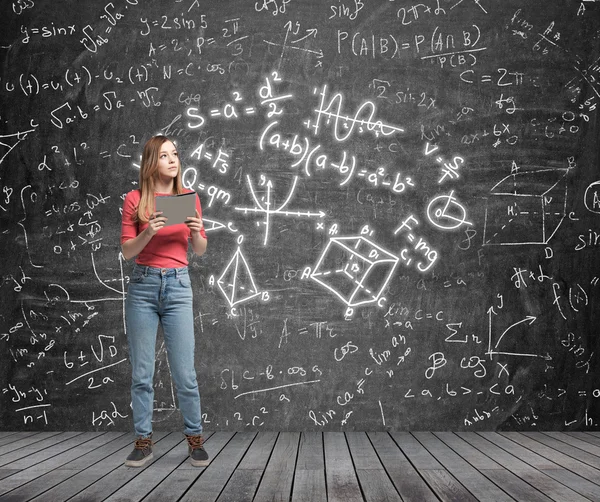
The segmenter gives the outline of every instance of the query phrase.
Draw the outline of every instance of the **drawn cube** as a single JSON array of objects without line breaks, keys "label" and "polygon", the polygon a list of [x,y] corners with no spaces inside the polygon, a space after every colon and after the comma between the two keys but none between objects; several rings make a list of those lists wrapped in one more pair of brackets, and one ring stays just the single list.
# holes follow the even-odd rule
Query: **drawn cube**
[{"label": "drawn cube", "polygon": [[485,221],[483,245],[547,244],[557,231],[566,216],[566,206],[567,190],[566,169],[552,169],[533,172],[514,173],[501,180],[492,190],[492,195],[486,199]]}]

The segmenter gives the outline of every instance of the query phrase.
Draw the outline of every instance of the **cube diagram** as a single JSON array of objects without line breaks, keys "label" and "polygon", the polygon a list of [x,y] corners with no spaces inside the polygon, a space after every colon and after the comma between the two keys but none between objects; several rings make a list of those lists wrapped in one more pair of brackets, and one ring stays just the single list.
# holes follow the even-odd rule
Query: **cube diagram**
[{"label": "cube diagram", "polygon": [[492,196],[486,198],[485,219],[483,245],[500,245],[547,244],[557,231],[566,216],[567,186],[566,169],[553,169],[533,172],[514,173],[501,180],[492,190]]},{"label": "cube diagram", "polygon": [[388,252],[362,236],[356,237],[343,237],[333,238],[329,241],[310,276],[315,281],[333,293],[349,307],[353,307],[378,302],[385,288],[390,280],[399,261],[398,257]]}]

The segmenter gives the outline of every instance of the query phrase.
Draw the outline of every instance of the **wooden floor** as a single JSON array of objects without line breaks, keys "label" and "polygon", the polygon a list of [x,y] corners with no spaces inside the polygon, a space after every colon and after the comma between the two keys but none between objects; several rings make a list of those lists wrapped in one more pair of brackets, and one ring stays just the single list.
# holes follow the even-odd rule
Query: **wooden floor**
[{"label": "wooden floor", "polygon": [[133,435],[116,432],[95,433],[85,432],[0,432],[0,501],[202,501],[307,501],[311,502],[332,501],[348,502],[361,501],[558,501],[563,502],[600,501],[600,432],[467,433],[435,432],[362,433],[218,432],[206,434],[206,448],[211,457],[210,466],[193,468],[187,459],[187,446],[181,433],[155,433],[154,461],[144,468],[125,468],[123,461],[132,448]]}]

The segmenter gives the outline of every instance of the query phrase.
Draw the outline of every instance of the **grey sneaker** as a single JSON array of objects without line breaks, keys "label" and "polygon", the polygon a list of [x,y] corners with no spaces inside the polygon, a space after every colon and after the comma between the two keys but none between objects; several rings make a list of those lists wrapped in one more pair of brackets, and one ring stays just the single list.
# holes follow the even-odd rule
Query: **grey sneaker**
[{"label": "grey sneaker", "polygon": [[153,458],[152,448],[153,449],[152,435],[146,438],[139,437],[141,438],[136,439],[133,450],[127,458],[124,465],[131,467],[142,467]]},{"label": "grey sneaker", "polygon": [[202,435],[198,435],[190,436],[186,435],[191,464],[196,467],[207,466],[209,463],[209,457],[203,446],[204,440]]}]

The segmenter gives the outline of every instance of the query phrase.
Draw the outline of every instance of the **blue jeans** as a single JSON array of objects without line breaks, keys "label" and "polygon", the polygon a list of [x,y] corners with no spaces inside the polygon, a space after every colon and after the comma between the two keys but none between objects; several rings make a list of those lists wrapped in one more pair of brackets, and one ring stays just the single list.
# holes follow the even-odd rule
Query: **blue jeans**
[{"label": "blue jeans", "polygon": [[202,431],[200,399],[194,363],[194,350],[195,346],[192,289],[187,267],[161,269],[135,264],[128,288],[125,308],[126,326],[132,372],[131,394],[134,428],[137,437],[148,437],[152,432],[152,419],[154,400],[153,380],[155,367],[155,354],[158,323],[162,325],[171,375],[177,391],[178,404],[184,420],[184,433],[188,435],[199,435]]}]

